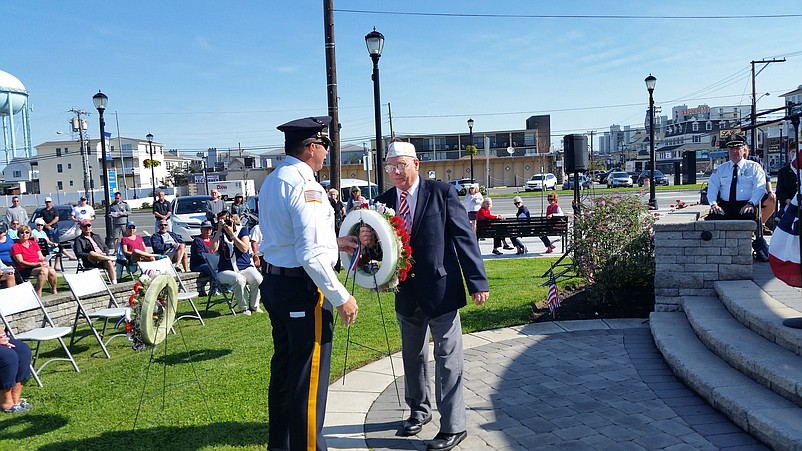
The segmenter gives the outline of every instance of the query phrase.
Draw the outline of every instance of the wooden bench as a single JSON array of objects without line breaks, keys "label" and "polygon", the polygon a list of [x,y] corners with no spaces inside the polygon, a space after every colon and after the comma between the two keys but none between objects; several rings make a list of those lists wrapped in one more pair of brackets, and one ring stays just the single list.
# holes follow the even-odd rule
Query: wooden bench
[{"label": "wooden bench", "polygon": [[533,237],[548,236],[557,236],[561,237],[563,245],[567,242],[569,223],[567,216],[556,216],[551,218],[539,217],[506,219],[502,220],[498,219],[481,220],[477,220],[476,225],[477,238]]}]

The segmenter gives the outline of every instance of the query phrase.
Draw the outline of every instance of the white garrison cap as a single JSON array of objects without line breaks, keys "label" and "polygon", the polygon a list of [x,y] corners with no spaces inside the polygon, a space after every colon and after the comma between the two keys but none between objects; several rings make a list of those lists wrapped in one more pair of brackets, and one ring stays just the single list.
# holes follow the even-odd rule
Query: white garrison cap
[{"label": "white garrison cap", "polygon": [[413,144],[406,142],[391,142],[388,147],[386,158],[397,157],[403,157],[401,156],[411,157],[417,159],[417,156],[415,148]]}]

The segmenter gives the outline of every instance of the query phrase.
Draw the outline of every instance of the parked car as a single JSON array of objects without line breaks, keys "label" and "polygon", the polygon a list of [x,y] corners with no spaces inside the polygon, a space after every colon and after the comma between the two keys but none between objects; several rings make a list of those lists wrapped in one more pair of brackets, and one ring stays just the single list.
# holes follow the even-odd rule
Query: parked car
[{"label": "parked car", "polygon": [[478,188],[478,185],[474,179],[467,178],[458,179],[450,180],[448,183],[454,186],[460,196],[463,196],[467,194],[467,189],[469,186],[476,185]]},{"label": "parked car", "polygon": [[[662,185],[669,186],[669,178],[663,173],[659,170],[654,170],[654,181],[655,185]],[[651,177],[651,170],[645,170],[638,175],[637,182],[638,186],[643,186],[645,182],[644,179]]]},{"label": "parked car", "polygon": [[[580,182],[579,183],[579,189],[587,189],[592,186],[592,182],[590,178],[580,173],[579,178]],[[562,186],[563,190],[574,190],[574,175],[570,174],[564,182]]]},{"label": "parked car", "polygon": [[629,187],[633,187],[633,182],[631,178],[627,172],[620,171],[616,171],[609,174],[607,178],[607,184],[608,188],[621,187],[619,186]]},{"label": "parked car", "polygon": [[637,181],[640,175],[640,172],[636,171],[627,171],[627,172],[632,180],[633,180],[633,185]]},{"label": "parked car", "polygon": [[587,173],[587,175],[592,181],[601,183],[600,181],[600,177],[607,172],[603,170],[594,170]]},{"label": "parked car", "polygon": [[547,173],[543,174],[535,174],[526,182],[525,187],[525,191],[531,191],[544,190],[549,189],[556,190],[557,180],[556,176],[551,173]]},{"label": "parked car", "polygon": [[598,182],[603,184],[607,183],[607,179],[610,174],[614,172],[619,172],[623,170],[619,168],[613,168],[599,175],[599,177]]},{"label": "parked car", "polygon": [[195,236],[200,235],[200,225],[202,221],[206,220],[206,201],[212,198],[207,195],[199,195],[195,196],[186,196],[176,197],[171,203],[171,208],[172,214],[171,218],[172,224],[172,231],[181,236],[185,243],[191,243]]},{"label": "parked car", "polygon": [[[80,233],[80,229],[75,225],[78,224],[71,219],[71,215],[73,208],[71,205],[57,205],[52,207],[57,209],[59,218],[57,225],[59,233],[59,242],[65,242],[75,239]],[[30,217],[29,224],[32,230],[36,230],[35,220],[41,217],[41,212],[46,208],[43,206],[37,208]]]}]

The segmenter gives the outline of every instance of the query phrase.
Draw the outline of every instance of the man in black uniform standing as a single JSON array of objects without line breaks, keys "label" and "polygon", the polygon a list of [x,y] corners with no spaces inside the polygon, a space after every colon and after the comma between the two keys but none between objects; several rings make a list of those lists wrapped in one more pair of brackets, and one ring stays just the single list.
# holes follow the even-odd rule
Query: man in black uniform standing
[{"label": "man in black uniform standing", "polygon": [[331,118],[326,116],[300,119],[277,127],[285,134],[286,159],[265,180],[259,194],[259,224],[263,237],[260,249],[263,253],[261,295],[271,321],[274,346],[268,400],[270,422],[268,449],[273,450],[326,450],[326,442],[321,433],[325,414],[333,332],[333,307],[337,308],[343,325],[350,326],[357,317],[357,302],[339,281],[333,269],[338,260],[339,249],[351,253],[358,247],[356,236],[337,239],[334,229],[334,213],[324,188],[315,180],[314,173],[321,169],[331,143],[327,133]]}]

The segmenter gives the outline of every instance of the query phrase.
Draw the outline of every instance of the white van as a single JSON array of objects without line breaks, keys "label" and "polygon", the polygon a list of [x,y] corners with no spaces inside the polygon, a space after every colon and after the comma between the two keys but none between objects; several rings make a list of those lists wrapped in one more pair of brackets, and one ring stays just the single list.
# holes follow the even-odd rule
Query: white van
[{"label": "white van", "polygon": [[[378,186],[374,183],[370,183],[370,191],[368,191],[368,181],[357,179],[341,179],[341,190],[340,200],[346,205],[350,199],[350,191],[353,186],[359,187],[363,197],[370,199],[373,199],[379,195]],[[325,180],[320,182],[323,187],[328,191],[330,188],[330,180]]]}]

